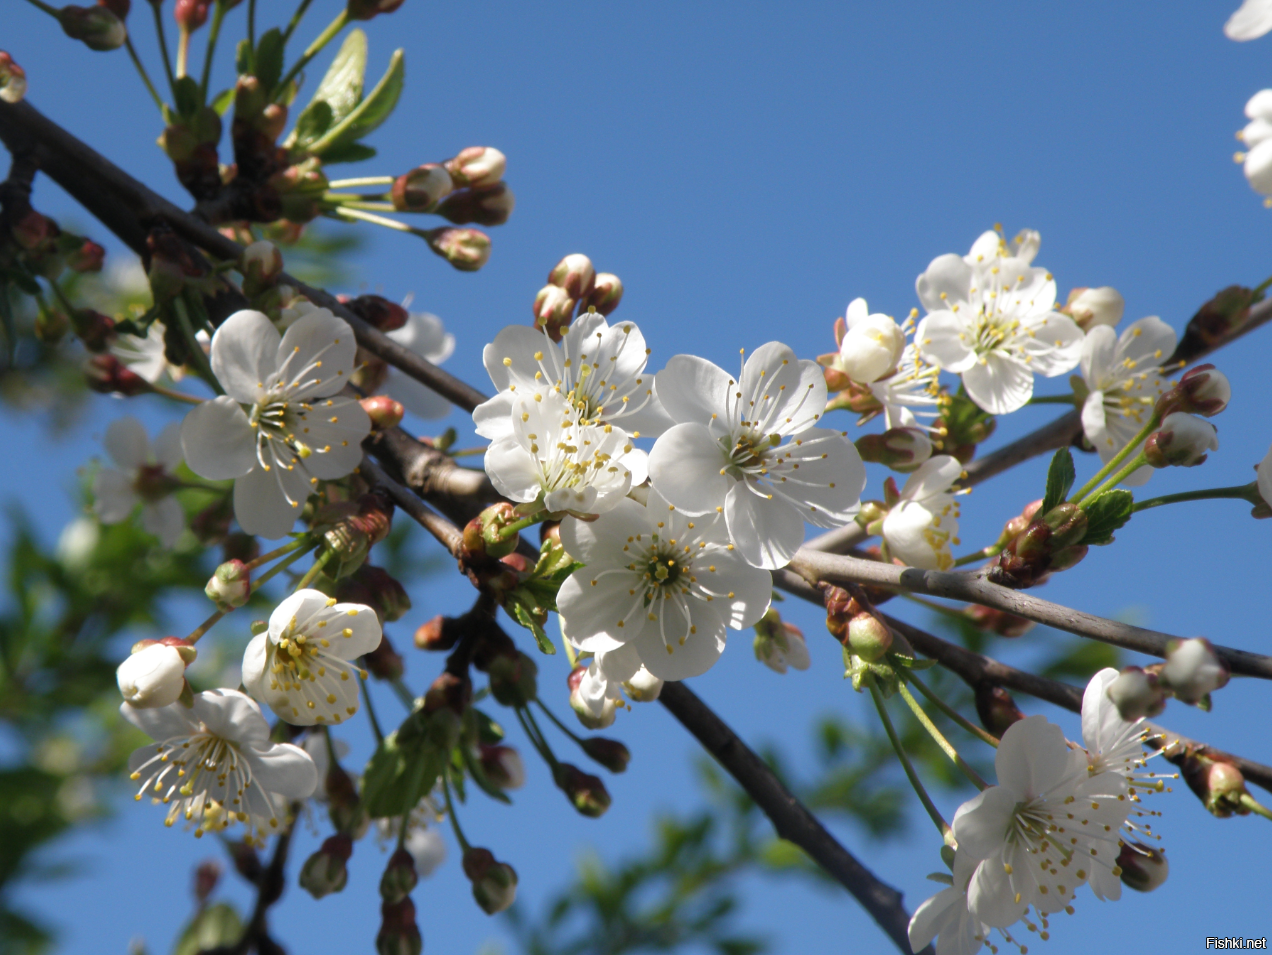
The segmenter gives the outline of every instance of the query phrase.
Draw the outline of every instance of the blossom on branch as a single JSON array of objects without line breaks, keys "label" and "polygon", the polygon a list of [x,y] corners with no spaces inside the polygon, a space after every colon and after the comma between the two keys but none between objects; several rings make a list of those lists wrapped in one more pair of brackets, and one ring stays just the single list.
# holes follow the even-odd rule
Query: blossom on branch
[{"label": "blossom on branch", "polygon": [[[453,353],[455,345],[454,335],[446,331],[440,318],[428,313],[412,312],[402,327],[386,333],[389,338],[435,365],[439,365]],[[391,367],[383,392],[403,405],[408,412],[425,419],[437,419],[445,417],[451,410],[450,402],[420,382]]]},{"label": "blossom on branch", "polygon": [[963,464],[950,455],[939,455],[929,459],[908,477],[900,493],[900,499],[883,520],[882,535],[891,556],[899,558],[910,566],[930,570],[948,570],[955,564],[949,544],[958,542],[958,504],[948,490],[963,474]]},{"label": "blossom on branch", "polygon": [[185,526],[185,513],[179,502],[171,496],[180,484],[174,474],[182,460],[181,427],[178,423],[168,424],[151,444],[143,424],[135,417],[128,416],[111,421],[103,440],[104,447],[118,468],[101,468],[93,480],[94,511],[103,524],[114,524],[127,520],[137,505],[141,503],[141,524],[147,532],[155,535],[166,549],[174,546]]},{"label": "blossom on branch", "polygon": [[915,911],[908,928],[908,937],[912,951],[917,952],[936,939],[936,955],[977,955],[987,943],[991,928],[972,915],[968,905],[968,884],[979,862],[965,852],[955,852],[952,877],[942,876],[942,881],[950,878],[950,884],[940,892],[924,901]]},{"label": "blossom on branch", "polygon": [[362,458],[361,441],[370,431],[370,420],[355,398],[332,397],[344,387],[354,366],[355,343],[351,327],[325,309],[315,309],[297,320],[281,337],[265,314],[248,310],[233,313],[220,327],[212,338],[211,366],[226,394],[196,406],[184,419],[181,437],[187,463],[198,474],[212,480],[234,479],[234,514],[245,532],[279,539],[289,531],[318,480],[345,477]]}]

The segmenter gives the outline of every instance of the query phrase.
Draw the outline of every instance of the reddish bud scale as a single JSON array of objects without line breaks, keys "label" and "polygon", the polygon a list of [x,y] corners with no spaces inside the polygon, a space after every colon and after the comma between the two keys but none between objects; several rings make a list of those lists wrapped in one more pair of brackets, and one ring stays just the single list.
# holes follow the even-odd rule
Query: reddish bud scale
[{"label": "reddish bud scale", "polygon": [[409,312],[403,306],[378,295],[368,294],[345,300],[346,306],[356,315],[383,332],[387,332],[401,329],[409,319]]},{"label": "reddish bud scale", "polygon": [[123,45],[127,37],[127,32],[122,20],[105,6],[87,7],[66,5],[57,12],[60,25],[68,37],[81,41],[93,51],[111,51]]},{"label": "reddish bud scale", "polygon": [[580,299],[580,308],[585,311],[593,309],[603,316],[607,316],[617,309],[621,301],[624,289],[621,280],[615,275],[611,273],[596,273],[592,290]]},{"label": "reddish bud scale", "polygon": [[550,272],[547,280],[549,284],[563,289],[570,298],[578,300],[589,294],[593,289],[596,276],[594,267],[588,256],[575,252],[564,257]]},{"label": "reddish bud scale", "polygon": [[382,923],[376,938],[376,947],[377,955],[420,955],[423,948],[423,940],[417,925],[415,907],[408,895],[395,902],[381,902]]},{"label": "reddish bud scale", "polygon": [[497,226],[506,223],[515,207],[515,196],[503,182],[488,187],[464,189],[452,192],[443,199],[435,211],[449,221],[458,225],[471,224],[486,226]]},{"label": "reddish bud scale", "polygon": [[1008,691],[1000,687],[987,684],[979,684],[975,691],[975,704],[978,716],[984,728],[993,735],[1000,738],[1012,724],[1024,719],[1024,715],[1019,709]]},{"label": "reddish bud scale", "polygon": [[222,865],[215,860],[209,859],[200,863],[195,872],[194,883],[194,894],[197,901],[201,904],[207,900],[219,882],[222,872]]},{"label": "reddish bud scale", "polygon": [[483,911],[492,915],[509,907],[514,902],[518,880],[515,870],[507,864],[498,862],[490,851],[484,848],[469,848],[464,855],[462,865],[465,874],[473,884],[474,897]]},{"label": "reddish bud scale", "polygon": [[75,247],[67,252],[65,262],[67,268],[77,273],[100,272],[103,266],[105,253],[104,247],[90,240],[85,238],[71,237],[76,239]]},{"label": "reddish bud scale", "polygon": [[584,739],[581,744],[582,751],[596,762],[612,772],[621,773],[625,771],[631,759],[630,750],[623,744],[616,740],[600,737],[590,737]]},{"label": "reddish bud scale", "polygon": [[173,10],[174,18],[179,28],[188,33],[193,32],[201,27],[206,23],[211,5],[211,0],[176,0]]},{"label": "reddish bud scale", "polygon": [[414,637],[415,646],[419,649],[433,651],[448,651],[453,648],[458,641],[462,629],[454,618],[448,618],[438,615],[420,626],[416,631]]},{"label": "reddish bud scale", "polygon": [[470,679],[448,672],[444,672],[434,680],[426,694],[423,711],[430,714],[446,708],[461,717],[472,703],[472,687]]},{"label": "reddish bud scale", "polygon": [[27,83],[25,71],[12,59],[11,55],[4,51],[0,51],[0,101],[12,104],[22,101],[27,89]]},{"label": "reddish bud scale", "polygon": [[151,388],[146,381],[123,365],[116,357],[108,353],[93,356],[86,364],[85,373],[88,386],[91,390],[106,394],[120,394],[130,397],[148,392]]},{"label": "reddish bud scale", "polygon": [[405,0],[349,0],[347,10],[349,18],[356,20],[369,20],[381,14],[393,13],[403,4]]},{"label": "reddish bud scale", "polygon": [[611,804],[611,798],[602,780],[593,775],[585,773],[577,767],[567,763],[559,763],[554,773],[555,784],[564,792],[579,813],[590,818],[597,818],[604,814]]},{"label": "reddish bud scale", "polygon": [[406,849],[399,848],[390,857],[380,883],[380,894],[385,903],[396,904],[406,898],[418,882],[413,857]]}]

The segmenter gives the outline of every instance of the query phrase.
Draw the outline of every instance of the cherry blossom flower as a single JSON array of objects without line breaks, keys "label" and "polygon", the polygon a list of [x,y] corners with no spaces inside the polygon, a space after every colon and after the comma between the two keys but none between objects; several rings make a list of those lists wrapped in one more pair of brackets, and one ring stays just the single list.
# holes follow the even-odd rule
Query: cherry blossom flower
[{"label": "cherry blossom flower", "polygon": [[911,566],[926,569],[947,570],[955,564],[949,544],[958,542],[958,504],[948,490],[964,471],[961,462],[949,455],[938,455],[929,459],[908,477],[901,491],[899,502],[891,508],[883,523],[882,533],[890,554]]},{"label": "cherry blossom flower", "polygon": [[1093,288],[1088,287],[1072,290],[1063,311],[1071,317],[1085,333],[1098,326],[1116,326],[1124,315],[1125,304],[1124,297],[1114,288],[1105,286]]},{"label": "cherry blossom flower", "polygon": [[138,709],[163,707],[176,702],[184,691],[187,660],[176,647],[159,643],[152,643],[134,650],[117,668],[117,684],[126,702]]},{"label": "cherry blossom flower", "polygon": [[412,857],[417,877],[422,879],[428,877],[445,862],[448,854],[447,845],[439,830],[435,828],[414,827],[409,830],[402,845]]},{"label": "cherry blossom flower", "polygon": [[164,823],[170,827],[181,818],[196,828],[196,835],[226,829],[236,821],[246,824],[249,838],[258,839],[281,827],[279,804],[284,799],[304,799],[313,793],[319,781],[313,760],[298,745],[272,743],[269,727],[254,701],[238,690],[220,689],[194,694],[192,709],[178,703],[156,709],[138,709],[125,702],[121,707],[122,716],[156,741],[133,752],[128,763],[132,781],[141,783],[136,799],[147,795],[169,807]]},{"label": "cherry blossom flower", "polygon": [[1256,467],[1256,486],[1260,495],[1267,504],[1272,508],[1272,445],[1262,461]]},{"label": "cherry blossom flower", "polygon": [[974,242],[968,254],[962,257],[967,264],[973,266],[1008,258],[1015,258],[1027,265],[1032,262],[1040,248],[1041,240],[1040,233],[1035,230],[1021,230],[1009,245],[999,226],[981,234]]},{"label": "cherry blossom flower", "polygon": [[118,468],[101,468],[93,480],[94,511],[103,524],[116,524],[128,519],[137,505],[141,504],[141,521],[144,529],[158,538],[164,547],[173,547],[185,526],[185,514],[179,502],[170,495],[180,485],[173,474],[182,461],[181,426],[174,422],[161,431],[152,446],[144,426],[136,417],[127,416],[110,422],[103,440],[104,447]]},{"label": "cherry blossom flower", "polygon": [[[868,388],[883,407],[888,429],[921,427],[931,431],[931,426],[919,423],[918,415],[929,418],[936,417],[940,399],[939,366],[924,360],[917,346],[912,342],[905,347],[895,372],[887,377],[871,383]],[[912,325],[912,319],[907,319],[903,326]],[[925,411],[917,409],[934,409]]]},{"label": "cherry blossom flower", "polygon": [[1247,147],[1247,152],[1238,152],[1233,158],[1243,164],[1243,172],[1253,190],[1264,196],[1272,196],[1272,89],[1259,90],[1245,105],[1245,114],[1250,122],[1237,134],[1239,140]]},{"label": "cherry blossom flower", "polygon": [[1183,702],[1195,705],[1203,701],[1208,694],[1225,686],[1231,677],[1226,664],[1219,658],[1210,642],[1204,638],[1168,641],[1166,662],[1161,672],[1161,679],[1171,690],[1176,698]]},{"label": "cherry blossom flower", "polygon": [[182,429],[182,443],[190,469],[210,480],[234,479],[234,512],[244,531],[270,538],[283,537],[291,527],[317,481],[342,477],[357,467],[362,455],[360,443],[370,430],[370,421],[356,399],[333,396],[344,386],[354,365],[355,343],[351,327],[325,309],[316,309],[301,317],[281,336],[263,312],[239,311],[230,316],[212,337],[211,368],[227,394],[198,405],[187,414]]},{"label": "cherry blossom flower", "polygon": [[845,317],[846,332],[841,340],[838,354],[834,358],[832,366],[860,384],[868,384],[883,377],[896,368],[906,344],[904,332],[892,317],[882,313],[870,314],[865,299],[857,298],[849,304]]},{"label": "cherry blossom flower", "polygon": [[607,680],[630,680],[641,662],[655,678],[679,681],[703,673],[715,663],[724,649],[727,629],[743,629],[757,622],[770,605],[771,575],[748,564],[728,536],[722,515],[690,516],[669,504],[654,488],[645,508],[628,498],[592,523],[568,519],[561,524],[561,541],[571,556],[585,564],[563,583],[557,599],[563,635],[579,649],[605,656]]},{"label": "cherry blossom flower", "polygon": [[952,878],[943,875],[940,880],[950,879],[950,884],[940,892],[924,901],[916,910],[909,923],[908,936],[912,951],[917,952],[936,939],[936,955],[975,955],[983,950],[991,929],[970,913],[968,905],[968,885],[979,861],[964,852],[955,852]]},{"label": "cherry blossom flower", "polygon": [[338,602],[317,590],[303,589],[286,598],[271,614],[268,630],[255,636],[246,647],[242,665],[243,684],[247,691],[292,725],[337,724],[358,711],[359,698],[358,668],[348,662],[376,649],[382,640],[382,629],[375,611],[364,605]]},{"label": "cherry blossom flower", "polygon": [[609,510],[628,493],[634,481],[629,459],[634,449],[626,432],[610,425],[584,423],[578,412],[564,396],[551,389],[517,395],[512,402],[511,430],[494,440],[485,454],[485,469],[496,489],[507,498],[521,504],[521,512],[533,513],[543,509],[553,513],[598,514]]},{"label": "cherry blossom flower", "polygon": [[677,509],[691,515],[723,513],[729,535],[749,563],[771,570],[786,565],[804,539],[804,521],[826,528],[840,526],[854,519],[865,482],[865,467],[846,433],[815,426],[826,404],[826,387],[821,368],[813,361],[799,361],[789,347],[772,341],[752,352],[737,380],[712,363],[690,355],[676,355],[656,378],[655,391],[676,425],[660,436],[649,456],[649,468],[653,486]]},{"label": "cherry blossom flower", "polygon": [[917,294],[928,312],[916,331],[915,340],[922,357],[961,377],[968,394],[977,405],[992,414],[1005,414],[1024,406],[1032,396],[1035,372],[1050,378],[1068,371],[1078,364],[1083,334],[1072,319],[1055,311],[1056,282],[1045,269],[1032,267],[1023,257],[989,258],[975,266],[959,255],[949,254],[936,258],[916,281]]},{"label": "cherry blossom flower", "polygon": [[[389,338],[435,365],[439,365],[453,353],[455,345],[454,335],[446,331],[440,318],[429,313],[412,312],[402,327],[386,333]],[[408,412],[425,419],[439,419],[447,416],[452,408],[447,400],[418,381],[390,367],[388,380],[383,390],[385,394],[401,403]]]},{"label": "cherry blossom flower", "polygon": [[1224,33],[1230,39],[1237,41],[1247,41],[1261,37],[1272,30],[1272,0],[1245,0],[1242,4],[1230,17],[1224,25]]},{"label": "cherry blossom flower", "polygon": [[165,329],[162,322],[154,321],[148,326],[145,338],[129,334],[119,334],[110,345],[110,352],[132,371],[149,383],[156,384],[166,376],[173,381],[180,381],[184,374],[184,368],[170,364],[167,360],[164,342]]},{"label": "cherry blossom flower", "polygon": [[968,887],[969,908],[974,917],[993,927],[1003,928],[1022,918],[1031,906],[1044,916],[1065,907],[1096,866],[1113,869],[1120,849],[1118,834],[1128,815],[1127,782],[1118,772],[1089,773],[1085,751],[1070,748],[1060,729],[1039,715],[1015,722],[1004,734],[994,760],[999,784],[990,787],[959,807],[952,824],[959,849],[978,862]]},{"label": "cherry blossom flower", "polygon": [[[1082,424],[1085,436],[1106,464],[1132,440],[1151,416],[1157,397],[1171,385],[1161,374],[1162,366],[1175,350],[1177,339],[1173,329],[1155,315],[1133,322],[1118,336],[1110,326],[1099,325],[1089,329],[1082,343],[1080,367],[1088,392],[1082,408]],[[1151,477],[1153,468],[1143,466],[1121,481],[1125,486],[1140,486]]]}]

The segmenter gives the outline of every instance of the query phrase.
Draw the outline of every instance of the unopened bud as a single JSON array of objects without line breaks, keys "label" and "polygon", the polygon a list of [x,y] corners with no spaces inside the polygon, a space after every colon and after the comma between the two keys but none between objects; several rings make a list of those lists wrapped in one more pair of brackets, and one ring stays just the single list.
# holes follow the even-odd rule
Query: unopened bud
[{"label": "unopened bud", "polygon": [[479,759],[488,779],[501,790],[518,790],[525,784],[526,776],[524,764],[518,752],[509,746],[480,744],[479,749]]},{"label": "unopened bud", "polygon": [[582,751],[597,763],[614,773],[621,773],[625,771],[631,759],[631,754],[628,748],[619,741],[601,737],[590,737],[584,739],[581,744]]},{"label": "unopened bud", "polygon": [[1225,761],[1216,760],[1206,755],[1191,754],[1184,757],[1179,763],[1181,775],[1192,790],[1202,801],[1206,809],[1217,817],[1226,818],[1234,814],[1245,815],[1251,810],[1243,804],[1243,796],[1248,796],[1243,774],[1235,765]]},{"label": "unopened bud", "polygon": [[1021,514],[1007,521],[998,541],[998,546],[1004,547],[1028,527],[1032,522],[1043,502],[1042,498],[1032,502],[1024,508]]},{"label": "unopened bud", "polygon": [[588,678],[589,664],[581,664],[573,669],[567,677],[567,684],[569,688],[569,703],[582,725],[591,730],[608,728],[614,722],[616,711],[616,701],[607,696],[584,692]]},{"label": "unopened bud", "polygon": [[252,298],[275,285],[283,269],[283,258],[277,246],[266,240],[259,240],[248,246],[241,257],[240,267],[244,276],[244,291]]},{"label": "unopened bud", "polygon": [[538,329],[546,330],[553,341],[560,341],[564,329],[569,326],[576,302],[561,286],[548,284],[541,289],[536,296],[533,306],[534,326]]},{"label": "unopened bud", "polygon": [[490,256],[491,244],[489,237],[479,230],[466,228],[441,227],[423,234],[430,247],[435,253],[444,258],[456,269],[462,271],[476,271],[486,264]]},{"label": "unopened bud", "polygon": [[595,277],[592,290],[581,299],[580,308],[585,311],[593,309],[603,316],[607,316],[617,309],[623,296],[623,285],[618,276],[611,273],[597,273]]},{"label": "unopened bud", "polygon": [[465,676],[461,676],[448,672],[443,672],[434,680],[424,698],[424,712],[430,714],[446,710],[462,717],[472,703],[472,690],[471,681]]},{"label": "unopened bud", "polygon": [[251,593],[250,571],[242,561],[236,559],[220,564],[205,587],[205,593],[216,605],[219,610],[226,611],[240,607],[247,603]]},{"label": "unopened bud", "polygon": [[1116,326],[1123,316],[1125,304],[1123,296],[1112,287],[1100,287],[1096,288],[1075,288],[1070,292],[1066,305],[1059,311],[1070,316],[1079,327],[1085,331],[1099,325]]},{"label": "unopened bud", "polygon": [[1016,638],[1024,635],[1034,626],[1034,622],[1028,619],[1012,613],[978,604],[971,604],[964,608],[963,613],[977,629],[1009,638]]},{"label": "unopened bud", "polygon": [[1086,513],[1074,503],[1061,503],[1041,517],[1041,522],[1052,530],[1048,542],[1052,549],[1078,543],[1086,535],[1088,520]]},{"label": "unopened bud", "polygon": [[1226,685],[1230,677],[1229,669],[1215,652],[1211,643],[1203,637],[1184,640],[1170,640],[1167,645],[1166,663],[1161,671],[1161,679],[1180,701],[1194,705],[1203,702],[1209,693]]},{"label": "unopened bud", "polygon": [[1174,388],[1166,392],[1158,399],[1155,410],[1158,415],[1164,418],[1174,412],[1185,412],[1211,417],[1223,411],[1231,399],[1231,387],[1227,377],[1212,364],[1203,364],[1187,371]]},{"label": "unopened bud", "polygon": [[420,626],[416,631],[414,637],[414,644],[420,650],[447,651],[453,648],[458,641],[462,629],[454,618],[447,618],[442,615],[438,615]]},{"label": "unopened bud", "polygon": [[577,301],[590,293],[593,289],[596,275],[592,262],[586,255],[579,253],[566,255],[550,272],[547,280],[550,285],[562,288],[569,297]]},{"label": "unopened bud", "polygon": [[478,189],[464,189],[453,192],[442,201],[435,212],[456,224],[475,224],[485,226],[496,226],[506,223],[515,207],[515,197],[511,189],[504,182]]},{"label": "unopened bud", "polygon": [[633,702],[653,702],[659,698],[664,683],[662,679],[656,677],[642,665],[630,679],[622,684],[624,689],[629,697]]},{"label": "unopened bud", "polygon": [[103,266],[105,253],[104,248],[90,239],[76,239],[74,246],[65,254],[65,263],[67,268],[77,273],[100,272]]},{"label": "unopened bud", "polygon": [[352,841],[348,835],[336,834],[325,840],[321,847],[308,858],[302,867],[298,883],[316,899],[320,899],[330,894],[342,891],[348,880],[348,876],[346,864],[353,851]]},{"label": "unopened bud", "polygon": [[254,847],[242,841],[226,841],[225,845],[236,870],[248,883],[257,884],[264,868]]},{"label": "unopened bud", "polygon": [[372,607],[382,623],[399,620],[411,606],[411,601],[402,584],[383,568],[364,563],[353,573],[340,580],[334,594],[341,602],[362,604]]},{"label": "unopened bud", "polygon": [[385,14],[394,12],[403,4],[404,0],[348,0],[347,9],[349,18],[355,20],[369,20],[380,14]]},{"label": "unopened bud", "polygon": [[1109,684],[1106,691],[1108,697],[1125,721],[1134,722],[1141,718],[1151,718],[1161,713],[1165,707],[1167,692],[1155,674],[1136,666],[1129,666],[1122,669],[1118,677]]},{"label": "unopened bud", "polygon": [[395,902],[381,902],[381,926],[376,937],[376,955],[421,955],[423,948],[423,940],[416,921],[416,912],[414,904],[408,896],[404,896]]},{"label": "unopened bud", "polygon": [[185,688],[185,669],[189,661],[185,657],[193,653],[194,647],[189,647],[186,655],[176,647],[159,643],[150,643],[143,646],[139,645],[117,668],[117,683],[124,700],[135,708],[157,708],[176,703]]},{"label": "unopened bud", "polygon": [[84,7],[69,5],[58,11],[58,19],[65,34],[70,38],[81,41],[92,50],[101,51],[108,51],[116,49],[123,45],[127,38],[127,32],[123,22],[112,12],[104,6]]},{"label": "unopened bud", "polygon": [[462,864],[464,873],[472,881],[474,898],[486,914],[493,915],[510,907],[515,900],[518,879],[515,871],[509,864],[497,862],[491,852],[483,848],[470,848],[465,852]]},{"label": "unopened bud", "polygon": [[1144,452],[1149,464],[1155,468],[1161,468],[1173,466],[1192,467],[1204,463],[1210,451],[1218,449],[1217,433],[1214,426],[1198,417],[1182,412],[1174,412],[1164,417],[1160,429],[1149,436],[1144,447]]},{"label": "unopened bud", "polygon": [[208,899],[218,883],[222,873],[222,865],[215,860],[209,859],[200,863],[195,872],[194,885],[194,895],[199,904],[203,904]]},{"label": "unopened bud", "polygon": [[449,172],[442,164],[427,163],[397,177],[394,182],[390,194],[394,208],[400,212],[422,212],[431,210],[434,205],[453,191],[455,185]]},{"label": "unopened bud", "polygon": [[506,157],[500,150],[490,147],[473,146],[465,149],[444,164],[456,188],[479,188],[497,184],[503,177],[506,170]]},{"label": "unopened bud", "polygon": [[537,665],[534,660],[519,650],[515,656],[501,655],[494,660],[489,669],[491,695],[502,705],[513,707],[526,706],[537,697]]},{"label": "unopened bud", "polygon": [[45,345],[54,346],[61,342],[71,328],[71,322],[66,312],[59,308],[44,307],[39,309],[34,325],[33,331],[36,338]]},{"label": "unopened bud", "polygon": [[891,647],[893,640],[892,631],[886,624],[872,613],[863,612],[856,615],[849,621],[847,629],[848,637],[848,645],[853,654],[868,662],[874,662],[882,658]]},{"label": "unopened bud", "polygon": [[475,521],[481,539],[480,552],[494,558],[501,558],[512,554],[516,549],[519,538],[517,533],[504,531],[508,526],[518,520],[513,506],[507,502],[501,502],[485,508]]},{"label": "unopened bud", "polygon": [[22,100],[27,89],[27,82],[25,72],[12,58],[7,52],[0,51],[0,101],[12,104]]},{"label": "unopened bud", "polygon": [[1008,691],[1001,687],[987,684],[979,684],[975,690],[975,706],[982,725],[992,735],[1001,738],[1010,726],[1023,719],[1024,715],[1019,709]]},{"label": "unopened bud", "polygon": [[196,31],[206,23],[212,0],[176,0],[173,11],[174,18],[180,30],[189,33]]},{"label": "unopened bud", "polygon": [[555,783],[567,796],[577,811],[582,815],[592,818],[598,818],[605,813],[611,803],[611,798],[602,780],[598,777],[585,773],[577,767],[567,763],[559,763],[554,772]]},{"label": "unopened bud", "polygon": [[408,896],[418,882],[412,855],[403,847],[395,851],[389,860],[380,883],[380,893],[383,900],[389,903],[396,903]]},{"label": "unopened bud", "polygon": [[1141,892],[1149,892],[1161,886],[1168,879],[1169,865],[1163,850],[1145,845],[1137,841],[1124,844],[1116,862],[1123,884],[1132,889]]},{"label": "unopened bud", "polygon": [[879,434],[866,435],[854,442],[863,461],[882,464],[901,473],[907,473],[914,470],[931,457],[933,446],[926,433],[919,428],[894,428]]},{"label": "unopened bud", "polygon": [[[131,0],[98,0],[98,5],[103,6],[110,10],[121,20],[126,20],[131,8]],[[242,0],[230,0],[227,4],[227,9],[231,8]]]},{"label": "unopened bud", "polygon": [[382,332],[390,332],[403,328],[411,316],[406,308],[401,305],[381,296],[373,294],[365,294],[348,300],[344,303],[352,312]]},{"label": "unopened bud", "polygon": [[113,354],[98,354],[89,359],[85,366],[85,374],[88,386],[91,390],[107,394],[120,394],[131,397],[148,392],[151,388],[146,381],[126,367]]},{"label": "unopened bud", "polygon": [[385,634],[376,649],[364,655],[363,660],[367,671],[377,679],[385,681],[392,681],[400,679],[405,671],[404,660],[395,650]]},{"label": "unopened bud", "polygon": [[753,645],[756,658],[774,671],[783,674],[792,666],[798,670],[807,670],[811,663],[802,631],[793,625],[783,621],[775,608],[770,608],[755,625],[756,637]]},{"label": "unopened bud", "polygon": [[[852,380],[862,384],[868,384],[882,378],[897,366],[905,347],[905,335],[892,317],[881,313],[867,314],[864,300],[857,299],[849,308],[850,325],[841,341],[836,367]],[[860,315],[853,309],[860,302]]]},{"label": "unopened bud", "polygon": [[391,429],[398,426],[404,417],[405,409],[401,403],[384,395],[378,395],[367,398],[361,399],[360,403],[371,422],[373,431],[382,431]]},{"label": "unopened bud", "polygon": [[[366,832],[371,821],[352,778],[338,763],[330,762],[323,781],[324,792],[328,805],[328,814],[333,826],[337,832],[348,836],[352,839],[360,839]],[[322,756],[327,756],[324,745]]]}]

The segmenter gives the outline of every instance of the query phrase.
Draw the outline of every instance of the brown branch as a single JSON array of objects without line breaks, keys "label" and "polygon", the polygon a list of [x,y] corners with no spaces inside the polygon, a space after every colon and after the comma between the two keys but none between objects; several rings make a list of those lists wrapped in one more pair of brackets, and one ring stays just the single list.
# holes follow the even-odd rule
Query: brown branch
[{"label": "brown branch", "polygon": [[[25,102],[10,104],[0,101],[0,139],[13,154],[28,153],[37,156],[43,171],[141,257],[146,257],[146,237],[152,227],[163,222],[192,244],[221,260],[238,261],[244,248],[196,216],[185,211],[145,186]],[[315,304],[329,309],[351,325],[360,346],[469,412],[487,396],[403,347],[361,319],[324,290],[314,288],[284,273],[279,280],[296,288]]]},{"label": "brown branch", "polygon": [[878,879],[838,842],[812,814],[783,784],[766,764],[695,694],[682,682],[667,682],[658,699],[742,787],[773,823],[778,836],[802,848],[817,864],[845,887],[871,916],[903,953],[911,953],[907,932],[909,917],[902,903],[901,893]]},{"label": "brown branch", "polygon": [[[971,574],[919,570],[846,556],[800,550],[790,564],[790,569],[808,581],[863,584],[976,603],[1003,610],[1064,631],[1142,653],[1165,658],[1168,642],[1176,637],[1089,614],[994,584]],[[1272,658],[1216,644],[1214,650],[1233,673],[1272,680]]]},{"label": "brown branch", "polygon": [[417,496],[387,475],[378,465],[365,458],[360,467],[361,472],[375,484],[384,488],[399,507],[426,530],[456,558],[461,559],[462,533],[454,523],[431,509]]},{"label": "brown branch", "polygon": [[464,525],[485,507],[502,499],[484,472],[458,466],[453,458],[435,448],[421,442],[400,428],[393,428],[381,433],[370,442],[368,449],[387,469],[393,478],[441,511],[457,525]]}]

